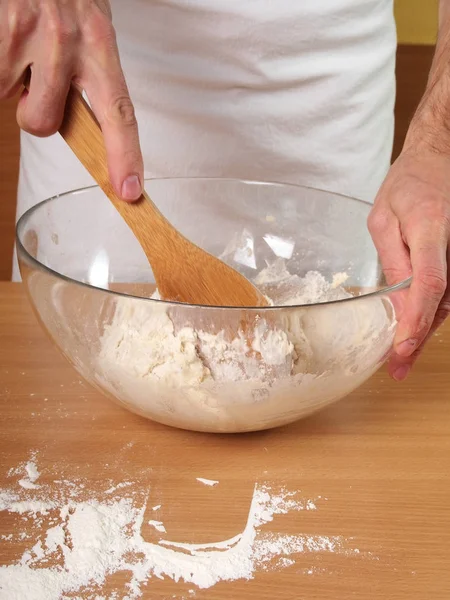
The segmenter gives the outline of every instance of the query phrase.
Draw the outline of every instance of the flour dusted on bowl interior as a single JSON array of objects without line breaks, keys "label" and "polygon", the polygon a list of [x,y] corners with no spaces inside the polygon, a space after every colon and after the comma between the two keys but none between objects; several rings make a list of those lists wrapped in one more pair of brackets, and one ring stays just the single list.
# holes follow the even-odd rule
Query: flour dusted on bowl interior
[{"label": "flour dusted on bowl interior", "polygon": [[[96,365],[96,379],[129,408],[166,424],[203,431],[250,431],[283,424],[309,413],[349,393],[377,369],[392,343],[394,328],[393,312],[387,301],[379,297],[324,306],[297,306],[348,298],[350,294],[334,281],[328,282],[320,273],[310,272],[301,278],[288,272],[283,261],[278,260],[259,273],[254,282],[274,305],[287,307],[272,312],[267,322],[262,313],[251,332],[236,331],[231,336],[228,328],[213,332],[174,322],[169,305],[123,297],[118,298],[113,319],[105,328]],[[339,282],[346,280],[340,273]]]}]

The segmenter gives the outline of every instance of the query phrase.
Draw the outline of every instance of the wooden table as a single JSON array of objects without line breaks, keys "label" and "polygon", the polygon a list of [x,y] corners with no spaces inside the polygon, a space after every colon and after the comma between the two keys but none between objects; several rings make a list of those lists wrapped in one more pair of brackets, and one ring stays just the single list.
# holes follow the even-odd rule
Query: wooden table
[{"label": "wooden table", "polygon": [[[0,284],[0,389],[2,424],[0,443],[0,488],[12,484],[6,472],[29,457],[31,451],[38,450],[42,482],[55,479],[55,464],[66,478],[83,476],[91,489],[104,489],[105,481],[139,480],[143,487],[151,487],[152,503],[162,505],[162,515],[170,540],[201,543],[230,538],[244,529],[255,483],[267,482],[275,488],[285,486],[307,498],[323,497],[316,510],[293,512],[278,516],[264,527],[266,531],[308,535],[341,536],[360,553],[301,553],[295,556],[295,564],[287,568],[257,572],[251,581],[222,582],[202,591],[180,581],[150,579],[143,597],[154,599],[193,597],[210,600],[390,599],[449,600],[450,590],[450,326],[443,329],[432,341],[410,380],[401,385],[392,383],[383,371],[347,399],[299,423],[273,431],[237,436],[196,434],[167,428],[130,414],[84,384],[46,338],[32,314],[20,284]],[[8,564],[22,554],[24,545],[0,543],[0,564]],[[0,534],[10,531],[11,518],[6,511],[0,513]],[[108,579],[102,594],[126,581],[120,574]],[[197,482],[197,476],[220,481],[213,489]],[[150,527],[142,533],[151,537]]]}]

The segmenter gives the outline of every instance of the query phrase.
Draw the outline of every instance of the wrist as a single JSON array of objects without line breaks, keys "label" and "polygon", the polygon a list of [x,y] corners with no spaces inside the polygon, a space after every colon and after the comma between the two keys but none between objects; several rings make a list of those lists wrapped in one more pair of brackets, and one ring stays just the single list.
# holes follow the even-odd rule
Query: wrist
[{"label": "wrist", "polygon": [[427,90],[410,123],[405,140],[403,150],[424,153],[440,153],[450,155],[450,76],[446,77],[447,81],[443,82],[440,81]]},{"label": "wrist", "polygon": [[449,19],[441,20],[441,24],[438,41],[426,89],[421,101],[411,121],[404,144],[404,150],[408,150],[429,153],[442,153],[450,155],[450,23]]}]

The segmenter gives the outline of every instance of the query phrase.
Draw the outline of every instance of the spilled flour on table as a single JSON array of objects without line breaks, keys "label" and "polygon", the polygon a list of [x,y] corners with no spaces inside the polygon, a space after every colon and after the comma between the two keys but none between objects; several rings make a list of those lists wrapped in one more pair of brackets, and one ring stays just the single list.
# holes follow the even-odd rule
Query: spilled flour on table
[{"label": "spilled flour on table", "polygon": [[151,521],[148,521],[148,524],[153,527],[159,532],[162,533],[166,533],[166,529],[162,521],[153,520],[149,520]]},{"label": "spilled flour on table", "polygon": [[35,461],[37,453],[33,452],[31,455],[30,460],[26,463],[22,464],[15,468],[11,469],[8,473],[9,476],[22,474],[23,478],[18,481],[20,486],[26,489],[35,489],[39,487],[35,482],[39,477],[40,474],[37,468]]},{"label": "spilled flour on table", "polygon": [[35,482],[39,477],[39,470],[38,472],[35,462],[29,461],[25,466],[26,475],[23,479],[19,480],[19,485],[26,489],[35,489],[39,487]]},{"label": "spilled flour on table", "polygon": [[195,479],[199,482],[211,487],[215,486],[219,484],[219,481],[215,480],[206,479],[204,478],[198,477]]},{"label": "spilled flour on table", "polygon": [[[12,563],[0,567],[0,600],[57,600],[69,594],[82,593],[83,598],[99,598],[107,576],[121,571],[127,573],[127,591],[108,596],[131,600],[142,596],[144,587],[154,578],[182,581],[194,586],[189,595],[195,595],[195,588],[209,588],[219,582],[253,578],[258,571],[268,569],[283,569],[295,564],[295,556],[302,553],[340,553],[352,557],[360,552],[341,536],[289,535],[268,531],[264,526],[279,516],[295,511],[316,510],[321,498],[301,499],[298,493],[283,489],[274,490],[267,484],[255,484],[244,529],[232,538],[204,544],[184,543],[161,539],[156,543],[146,541],[141,532],[148,503],[150,511],[152,491],[138,486],[115,484],[116,494],[97,493],[94,497],[80,481],[59,480],[33,488],[23,488],[18,480],[8,489],[0,489],[0,510],[18,515],[14,532],[2,535],[2,542],[17,544],[26,540],[27,547]],[[163,521],[148,521],[155,531],[167,532]],[[39,479],[38,467],[30,472],[33,483]]]}]

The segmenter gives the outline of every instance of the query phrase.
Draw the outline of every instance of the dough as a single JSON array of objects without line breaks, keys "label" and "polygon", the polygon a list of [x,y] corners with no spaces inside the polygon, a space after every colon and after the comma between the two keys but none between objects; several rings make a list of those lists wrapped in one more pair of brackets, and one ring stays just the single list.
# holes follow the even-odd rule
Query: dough
[{"label": "dough", "polygon": [[303,278],[288,273],[283,261],[278,260],[258,274],[254,282],[270,299],[272,304],[287,307],[275,312],[269,325],[263,317],[259,318],[251,335],[238,332],[231,336],[229,331],[209,332],[186,324],[188,312],[180,319],[183,309],[178,309],[175,318],[170,313],[171,305],[118,296],[114,316],[103,334],[96,369],[98,382],[120,401],[136,412],[170,425],[204,431],[244,431],[261,429],[290,422],[346,395],[369,377],[380,365],[392,344],[395,324],[391,304],[381,297],[368,297],[329,305],[297,306],[346,298],[350,296],[341,286],[346,277],[339,273],[330,283],[318,272],[307,273]]}]

